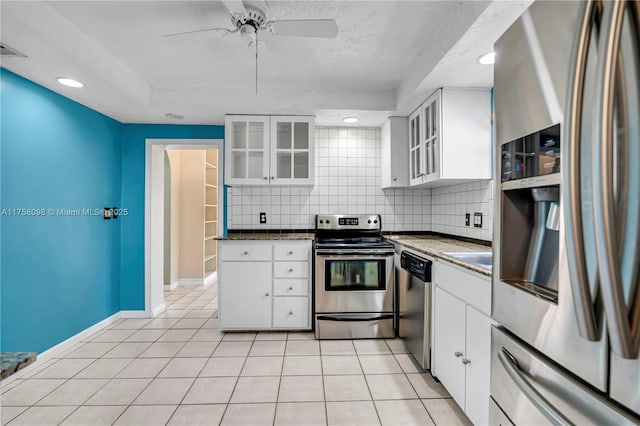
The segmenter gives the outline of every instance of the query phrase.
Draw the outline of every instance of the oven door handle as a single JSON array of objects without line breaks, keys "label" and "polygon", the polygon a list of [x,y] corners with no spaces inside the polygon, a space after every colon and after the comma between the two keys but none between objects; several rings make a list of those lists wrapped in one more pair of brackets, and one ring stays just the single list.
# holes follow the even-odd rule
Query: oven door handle
[{"label": "oven door handle", "polygon": [[394,256],[394,251],[383,251],[379,252],[365,251],[341,250],[334,250],[324,251],[316,250],[316,256],[323,258],[336,258],[337,256],[350,258],[352,257],[357,258],[385,258],[389,257]]},{"label": "oven door handle", "polygon": [[370,316],[366,315],[362,316],[351,315],[347,316],[333,315],[335,316],[325,315],[317,315],[317,320],[335,321],[350,322],[361,321],[359,322],[381,320],[390,319],[394,319],[394,314],[382,314],[384,315]]}]

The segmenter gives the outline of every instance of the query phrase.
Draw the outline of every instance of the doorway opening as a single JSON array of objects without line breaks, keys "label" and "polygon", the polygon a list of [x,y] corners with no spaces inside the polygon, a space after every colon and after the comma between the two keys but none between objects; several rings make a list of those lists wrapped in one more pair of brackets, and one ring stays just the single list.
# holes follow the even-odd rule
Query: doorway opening
[{"label": "doorway opening", "polygon": [[[146,144],[145,217],[145,316],[154,317],[163,312],[168,304],[173,304],[174,308],[194,306],[212,308],[217,301],[201,299],[188,300],[180,295],[188,292],[184,290],[168,293],[165,301],[165,292],[184,287],[208,287],[216,281],[217,271],[217,236],[223,233],[224,210],[223,206],[222,153],[223,141],[215,139],[148,139]],[[206,293],[215,296],[213,290]]]}]

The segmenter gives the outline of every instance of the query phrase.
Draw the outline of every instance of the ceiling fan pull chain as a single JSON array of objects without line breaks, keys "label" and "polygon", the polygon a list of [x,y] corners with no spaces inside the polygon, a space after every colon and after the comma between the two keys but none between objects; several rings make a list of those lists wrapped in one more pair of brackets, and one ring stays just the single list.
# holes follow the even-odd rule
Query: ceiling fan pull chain
[{"label": "ceiling fan pull chain", "polygon": [[255,68],[256,68],[255,82],[255,86],[256,96],[258,93],[258,44],[259,46],[258,39],[258,33],[256,30],[255,39],[255,52],[256,64]]}]

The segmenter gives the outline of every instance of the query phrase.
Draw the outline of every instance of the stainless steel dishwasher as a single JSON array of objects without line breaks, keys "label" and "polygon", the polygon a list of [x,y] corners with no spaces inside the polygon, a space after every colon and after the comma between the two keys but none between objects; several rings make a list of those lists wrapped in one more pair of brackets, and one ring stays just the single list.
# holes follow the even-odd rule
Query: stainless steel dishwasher
[{"label": "stainless steel dishwasher", "polygon": [[431,311],[432,289],[431,276],[432,262],[403,250],[400,257],[399,301],[399,337],[403,339],[407,348],[421,367],[425,369],[430,369],[431,329]]}]

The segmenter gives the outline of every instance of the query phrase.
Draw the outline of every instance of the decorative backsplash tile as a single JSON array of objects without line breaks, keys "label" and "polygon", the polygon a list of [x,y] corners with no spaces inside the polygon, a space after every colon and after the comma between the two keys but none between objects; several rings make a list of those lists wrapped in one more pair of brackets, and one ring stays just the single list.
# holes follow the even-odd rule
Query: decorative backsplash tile
[{"label": "decorative backsplash tile", "polygon": [[[380,189],[381,156],[379,128],[316,128],[316,165],[315,169],[316,183],[314,187],[235,187],[230,189],[228,224],[228,229],[282,229],[313,228],[315,214],[354,214],[377,213],[382,215],[383,231],[420,231],[429,229],[431,220],[430,189]],[[267,212],[267,225],[259,223],[259,212]]]},{"label": "decorative backsplash tile", "polygon": [[[316,127],[316,144],[315,187],[294,187],[246,186],[229,188],[228,207],[228,229],[234,230],[249,229],[313,229],[315,214],[353,214],[376,213],[382,214],[383,231],[430,231],[485,240],[492,239],[493,199],[491,180],[430,189],[380,189],[381,154],[380,128],[336,128]],[[464,227],[464,218],[466,213],[483,212],[483,228]],[[267,224],[259,224],[259,212],[266,212]]]}]

